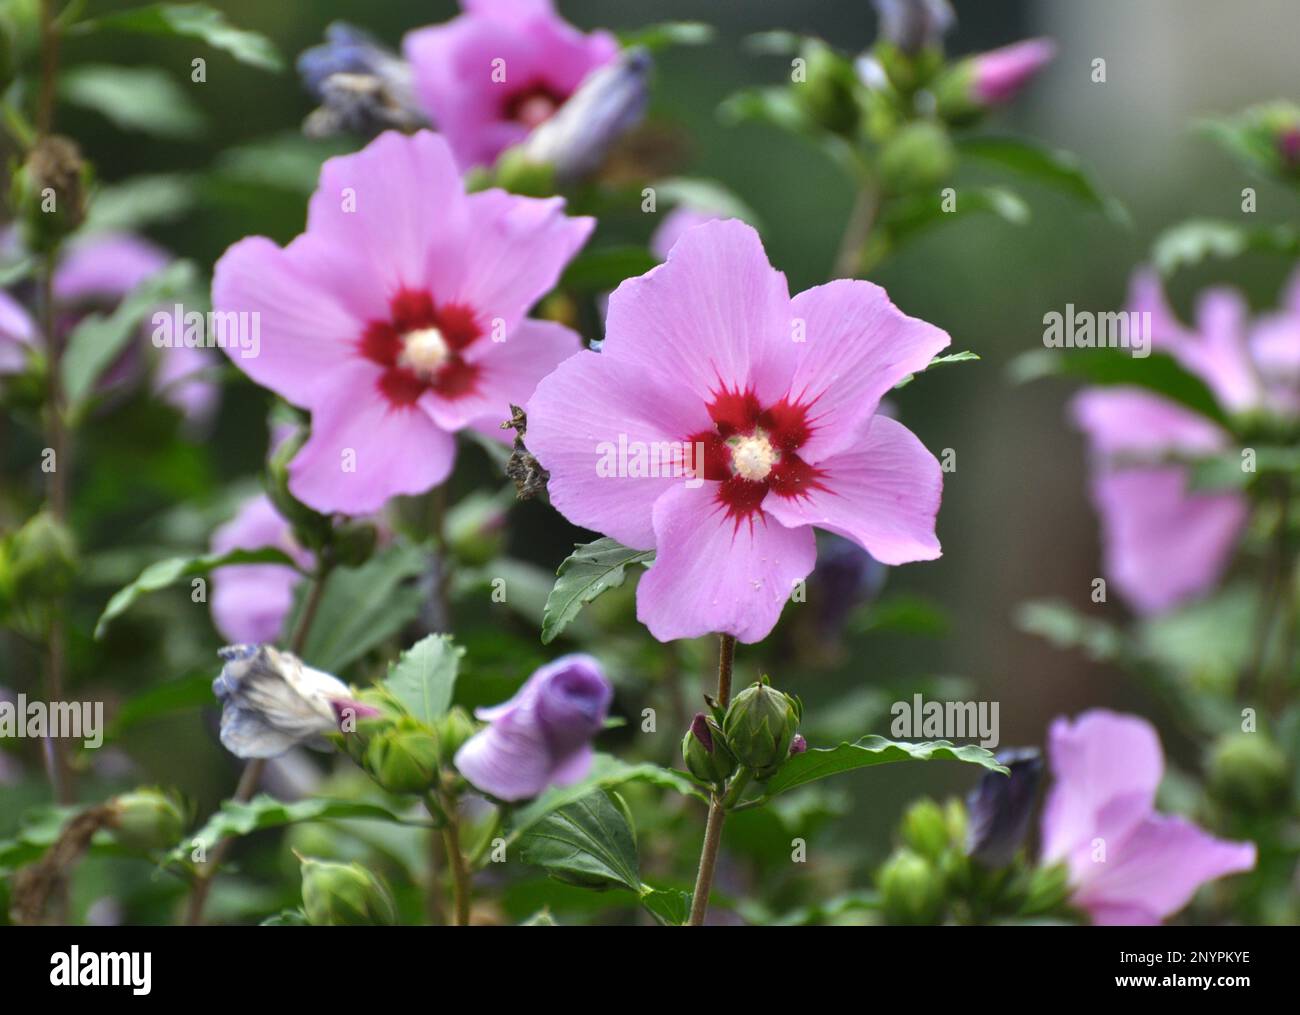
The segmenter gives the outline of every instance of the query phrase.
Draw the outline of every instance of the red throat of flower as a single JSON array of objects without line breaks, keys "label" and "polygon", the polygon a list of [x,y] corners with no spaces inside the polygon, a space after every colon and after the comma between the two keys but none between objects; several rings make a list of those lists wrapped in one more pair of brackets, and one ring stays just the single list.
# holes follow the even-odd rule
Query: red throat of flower
[{"label": "red throat of flower", "polygon": [[515,92],[506,99],[502,114],[505,119],[518,123],[531,130],[550,118],[565,101],[565,97],[543,83],[535,83]]},{"label": "red throat of flower", "polygon": [[698,433],[688,438],[692,445],[704,447],[704,479],[718,481],[717,498],[738,526],[744,520],[752,521],[768,491],[785,498],[805,497],[811,489],[824,489],[821,471],[802,460],[796,451],[808,441],[813,429],[807,418],[808,406],[783,399],[765,408],[752,391],[723,388],[717,393],[707,408],[715,429]]},{"label": "red throat of flower", "polygon": [[478,368],[463,358],[463,352],[483,334],[471,308],[456,304],[437,304],[427,291],[402,289],[390,300],[390,320],[370,322],[358,343],[358,350],[363,357],[385,368],[379,380],[379,389],[394,407],[403,408],[412,406],[425,391],[432,390],[447,400],[462,397],[474,391],[478,380]]}]

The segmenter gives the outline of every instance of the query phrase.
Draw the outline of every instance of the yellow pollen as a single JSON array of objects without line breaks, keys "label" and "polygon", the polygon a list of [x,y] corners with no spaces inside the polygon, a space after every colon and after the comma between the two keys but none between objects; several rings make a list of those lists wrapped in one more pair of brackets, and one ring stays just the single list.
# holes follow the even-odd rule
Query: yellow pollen
[{"label": "yellow pollen", "polygon": [[428,328],[408,332],[403,336],[404,346],[398,362],[420,374],[431,374],[443,365],[448,358],[449,350],[441,332],[436,328]]},{"label": "yellow pollen", "polygon": [[732,450],[732,468],[735,474],[746,480],[761,481],[767,478],[779,456],[767,438],[758,432],[750,436],[738,438],[728,442]]}]

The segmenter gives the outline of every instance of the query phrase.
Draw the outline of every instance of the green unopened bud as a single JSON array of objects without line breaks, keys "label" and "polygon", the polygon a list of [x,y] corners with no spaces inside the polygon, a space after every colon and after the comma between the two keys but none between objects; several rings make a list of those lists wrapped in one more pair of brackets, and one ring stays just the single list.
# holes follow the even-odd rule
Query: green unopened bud
[{"label": "green unopened bud", "polygon": [[437,771],[439,759],[439,743],[436,735],[413,720],[403,719],[371,739],[366,750],[365,767],[383,788],[394,793],[422,793],[430,787]]},{"label": "green unopened bud", "polygon": [[373,524],[364,522],[350,522],[339,525],[334,531],[332,542],[335,563],[345,567],[358,567],[367,562],[373,554],[378,541],[378,530]]},{"label": "green unopened bud", "polygon": [[1282,804],[1288,793],[1289,777],[1286,757],[1266,734],[1241,732],[1221,737],[1213,745],[1209,766],[1210,787],[1216,797],[1233,808],[1252,814],[1268,813]]},{"label": "green unopened bud", "polygon": [[736,770],[737,764],[735,756],[729,748],[718,724],[701,713],[696,715],[682,742],[682,753],[688,771],[701,782],[716,786],[724,784]]},{"label": "green unopened bud", "polygon": [[478,731],[478,724],[463,708],[456,706],[449,710],[437,724],[438,751],[441,763],[446,766],[451,766],[456,752]]},{"label": "green unopened bud", "polygon": [[932,860],[939,860],[951,843],[948,826],[943,809],[934,800],[922,799],[910,807],[904,815],[901,828],[902,841],[918,854]]},{"label": "green unopened bud", "polygon": [[943,911],[945,900],[944,883],[938,871],[927,859],[908,849],[899,849],[887,860],[878,873],[877,880],[884,912],[890,923],[910,925],[932,924],[938,921]]},{"label": "green unopened bud", "polygon": [[808,39],[801,52],[806,80],[794,84],[793,93],[813,121],[833,133],[849,136],[856,132],[860,117],[860,110],[855,94],[859,84],[851,61],[820,41]]},{"label": "green unopened bud", "polygon": [[47,135],[38,139],[24,163],[14,175],[12,199],[22,225],[25,245],[31,251],[44,254],[52,251],[85,221],[90,172],[75,141],[59,135]]},{"label": "green unopened bud", "polygon": [[344,864],[301,857],[302,899],[309,924],[317,926],[373,925],[394,925],[397,921],[395,905],[383,882],[359,863]]},{"label": "green unopened bud", "polygon": [[41,511],[29,519],[8,541],[5,582],[15,596],[21,598],[48,598],[60,595],[68,588],[77,566],[75,543],[71,532],[48,511]]},{"label": "green unopened bud", "polygon": [[289,490],[288,466],[307,440],[307,429],[300,428],[284,440],[276,447],[267,464],[267,493],[277,512],[292,525],[295,538],[302,546],[315,550],[323,546],[333,538],[333,527],[330,519],[301,503]]},{"label": "green unopened bud", "polygon": [[1036,868],[1029,876],[1021,911],[1023,915],[1045,914],[1057,910],[1064,905],[1071,892],[1068,868],[1063,863],[1044,868]]},{"label": "green unopened bud", "polygon": [[481,566],[496,558],[504,547],[506,510],[497,497],[480,492],[466,497],[448,512],[446,522],[447,541],[452,553],[461,561],[472,566]]},{"label": "green unopened bud", "polygon": [[880,157],[881,178],[890,193],[899,194],[912,193],[933,188],[950,177],[955,168],[956,158],[952,143],[943,128],[931,122],[919,121],[905,125],[884,145]]},{"label": "green unopened bud", "polygon": [[786,759],[800,719],[801,707],[797,699],[774,689],[764,682],[757,682],[739,693],[728,708],[723,723],[723,731],[726,741],[739,762],[753,771],[755,777],[760,780],[770,778]]},{"label": "green unopened bud", "polygon": [[153,850],[173,847],[180,839],[185,827],[185,817],[182,809],[171,797],[157,789],[139,789],[115,798],[111,804],[112,815],[108,824],[111,835],[122,845],[130,849]]}]

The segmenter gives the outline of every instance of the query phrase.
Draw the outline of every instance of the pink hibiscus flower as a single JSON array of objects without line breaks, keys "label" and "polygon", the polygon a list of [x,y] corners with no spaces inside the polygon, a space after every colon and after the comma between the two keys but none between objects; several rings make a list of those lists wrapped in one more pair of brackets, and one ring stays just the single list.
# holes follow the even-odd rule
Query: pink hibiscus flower
[{"label": "pink hibiscus flower", "polygon": [[[1094,456],[1092,494],[1102,522],[1104,572],[1138,613],[1157,614],[1202,595],[1215,586],[1228,566],[1249,514],[1247,499],[1239,493],[1189,490],[1190,468],[1174,459],[1209,455],[1229,448],[1230,436],[1223,428],[1188,409],[1140,388],[1088,388],[1076,397],[1071,409],[1074,420],[1088,438]],[[1251,324],[1241,295],[1229,289],[1209,289],[1198,302],[1196,330],[1183,326],[1168,306],[1157,276],[1148,270],[1135,275],[1130,295],[1130,310],[1150,313],[1152,348],[1169,353],[1204,380],[1225,410],[1235,413],[1262,412],[1294,417],[1300,404],[1300,274],[1292,281],[1283,310]]]},{"label": "pink hibiscus flower", "polygon": [[1156,924],[1184,907],[1202,884],[1223,876],[1252,869],[1257,858],[1254,844],[1219,840],[1183,818],[1161,815],[1154,811],[1155,794],[1163,774],[1163,756],[1158,736],[1151,724],[1138,717],[1092,709],[1072,721],[1060,717],[1049,730],[1049,759],[1055,780],[1042,817],[1042,861],[1066,863],[1073,888],[1072,900],[1099,924]]},{"label": "pink hibiscus flower", "polygon": [[591,233],[594,219],[565,217],[563,200],[522,198],[495,189],[467,196],[445,140],[427,131],[409,137],[389,132],[356,154],[327,160],[309,207],[307,231],[283,249],[264,237],[245,238],[227,251],[216,266],[212,290],[216,310],[260,314],[260,354],[250,359],[228,348],[232,361],[252,379],[312,414],[311,437],[288,466],[293,495],[316,510],[354,515],[373,513],[394,495],[422,493],[445,480],[454,463],[456,430],[508,416],[510,402],[524,403],[541,377],[582,346],[576,333],[556,323],[524,318]]},{"label": "pink hibiscus flower", "polygon": [[403,50],[413,69],[417,94],[440,132],[446,136],[462,169],[491,163],[506,149],[524,140],[532,130],[551,117],[593,71],[611,62],[620,50],[616,38],[605,31],[583,34],[558,16],[550,0],[461,0],[465,13],[445,24],[415,30],[405,37]]},{"label": "pink hibiscus flower", "polygon": [[[639,549],[656,549],[656,560],[637,588],[638,617],[660,641],[723,632],[747,642],[759,641],[773,629],[794,584],[811,573],[816,555],[813,525],[847,536],[887,565],[935,558],[941,554],[934,528],[943,483],[939,464],[908,429],[875,411],[882,395],[907,375],[923,369],[950,340],[942,330],[898,312],[880,288],[866,281],[840,280],[790,297],[784,275],[770,267],[757,232],[737,220],[708,222],[685,232],[664,264],[622,284],[610,299],[605,342],[600,353],[585,351],[569,359],[541,383],[528,405],[528,446],[549,472],[552,504],[572,521]],[[672,449],[683,449],[671,466],[647,470],[634,463],[610,473],[613,449]]]},{"label": "pink hibiscus flower", "polygon": [[[303,576],[292,567],[280,564],[241,564],[218,568],[212,572],[211,612],[218,632],[230,642],[271,643],[278,641],[293,604],[293,591]],[[233,519],[221,526],[213,533],[211,549],[214,554],[224,554],[234,550],[281,549],[304,568],[313,567],[314,557],[293,540],[292,527],[277,511],[268,497],[262,493],[243,503]]]}]

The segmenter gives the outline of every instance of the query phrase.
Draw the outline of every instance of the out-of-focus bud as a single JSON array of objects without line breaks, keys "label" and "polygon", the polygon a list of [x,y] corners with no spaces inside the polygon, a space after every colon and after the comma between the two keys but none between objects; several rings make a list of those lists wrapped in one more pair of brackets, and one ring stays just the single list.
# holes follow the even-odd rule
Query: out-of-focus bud
[{"label": "out-of-focus bud", "polygon": [[478,726],[470,715],[461,706],[454,706],[438,721],[437,731],[440,764],[451,765],[455,755],[460,749],[478,730]]},{"label": "out-of-focus bud", "polygon": [[934,800],[922,799],[913,804],[905,813],[901,825],[901,837],[904,843],[918,854],[930,860],[938,861],[950,845],[948,826],[943,809]]},{"label": "out-of-focus bud", "polygon": [[128,848],[142,850],[154,850],[172,847],[179,841],[185,826],[184,812],[171,797],[157,789],[139,789],[114,798],[110,805],[112,814],[108,822],[110,833],[122,845]]},{"label": "out-of-focus bud", "polygon": [[950,177],[956,166],[956,156],[949,135],[940,125],[927,121],[915,121],[904,126],[884,145],[880,157],[880,170],[882,181],[890,193],[903,194],[926,190],[936,187]]},{"label": "out-of-focus bud", "polygon": [[968,122],[990,108],[1007,104],[1014,100],[1055,56],[1056,46],[1052,40],[1043,37],[1025,40],[962,60],[945,73],[935,87],[937,111],[944,119],[958,123]]},{"label": "out-of-focus bud", "polygon": [[913,56],[924,50],[941,46],[943,37],[955,22],[954,12],[947,0],[873,0],[879,19],[879,39],[895,47],[904,55]]},{"label": "out-of-focus bud", "polygon": [[805,62],[806,81],[793,86],[793,94],[813,121],[833,133],[848,136],[855,134],[860,118],[860,110],[854,92],[857,84],[856,73],[850,61],[819,40],[809,39],[802,48],[801,55]]},{"label": "out-of-focus bud", "polygon": [[788,756],[793,757],[806,752],[808,748],[807,739],[801,734],[796,734],[791,742]]},{"label": "out-of-focus bud", "polygon": [[446,534],[448,545],[457,559],[472,566],[481,566],[496,558],[503,549],[507,511],[499,497],[480,492],[466,497],[448,511],[446,521]]},{"label": "out-of-focus bud", "polygon": [[5,584],[16,598],[31,598],[48,599],[62,594],[69,587],[77,565],[77,553],[74,539],[68,528],[56,519],[50,511],[42,510],[27,520],[21,528],[10,537],[7,543]]},{"label": "out-of-focus bud", "polygon": [[855,543],[845,538],[827,533],[819,534],[817,561],[814,579],[817,602],[817,631],[825,638],[836,638],[842,633],[845,622],[854,609],[878,596],[888,576],[888,569]]},{"label": "out-of-focus bud", "polygon": [[1008,865],[1023,842],[1029,827],[1035,800],[1043,769],[1043,760],[1035,748],[1001,751],[997,756],[998,762],[1010,769],[1010,776],[986,771],[968,797],[969,828],[966,849],[968,855],[987,867],[1000,867]]},{"label": "out-of-focus bud", "polygon": [[299,544],[309,549],[319,549],[333,538],[334,531],[330,518],[311,509],[296,499],[289,490],[289,464],[306,442],[308,434],[306,428],[297,428],[285,434],[272,451],[267,464],[267,494],[279,515],[289,521]]},{"label": "out-of-focus bud", "polygon": [[371,738],[366,751],[365,767],[384,790],[394,793],[422,793],[430,787],[437,773],[439,758],[439,745],[437,736],[412,719],[401,719],[391,727]]},{"label": "out-of-focus bud", "polygon": [[1024,915],[1044,914],[1059,909],[1069,897],[1072,891],[1068,869],[1064,863],[1047,867],[1036,868],[1030,875],[1021,909]]},{"label": "out-of-focus bud", "polygon": [[877,884],[880,891],[883,912],[891,924],[914,925],[933,924],[939,920],[945,904],[945,892],[942,878],[936,868],[922,856],[911,850],[906,848],[895,851],[877,874]]},{"label": "out-of-focus bud", "polygon": [[309,923],[316,926],[391,926],[397,923],[396,907],[388,890],[381,880],[359,863],[344,864],[302,857],[301,864],[303,906]]},{"label": "out-of-focus bud", "polygon": [[49,253],[85,221],[90,170],[75,142],[61,135],[48,135],[39,138],[13,180],[13,203],[22,226],[25,247],[35,253]]},{"label": "out-of-focus bud", "polygon": [[224,647],[218,653],[224,662],[221,674],[214,680],[213,691],[223,705],[220,735],[223,746],[241,758],[272,758],[299,744],[315,744],[323,734],[336,732],[353,733],[359,720],[379,715],[379,710],[357,701],[348,687],[334,676],[304,665],[297,657],[267,645],[240,645]]},{"label": "out-of-focus bud", "polygon": [[1279,132],[1277,138],[1277,151],[1284,171],[1293,175],[1300,175],[1300,124],[1283,127]]},{"label": "out-of-focus bud", "polygon": [[334,560],[338,565],[346,567],[359,567],[371,558],[378,543],[378,529],[373,523],[352,521],[341,524],[334,529],[332,544]]},{"label": "out-of-focus bud", "polygon": [[688,771],[701,782],[720,787],[735,772],[737,765],[735,756],[728,747],[722,732],[716,723],[701,713],[697,713],[682,742],[682,753]]},{"label": "out-of-focus bud", "polygon": [[650,73],[653,65],[648,51],[639,47],[623,51],[617,59],[591,74],[555,114],[535,129],[523,143],[520,150],[526,162],[551,166],[557,183],[570,183],[596,172],[615,143],[642,120],[648,103]]},{"label": "out-of-focus bud", "polygon": [[752,770],[758,780],[770,778],[786,759],[801,716],[801,707],[798,700],[760,681],[741,691],[731,702],[723,721],[724,736],[740,764]]},{"label": "out-of-focus bud", "polygon": [[322,137],[347,132],[369,137],[387,129],[411,131],[429,124],[414,98],[412,69],[405,61],[361,29],[343,22],[335,22],[326,28],[326,42],[303,52],[298,58],[297,67],[305,88],[323,104],[307,118],[303,131],[309,136]]},{"label": "out-of-focus bud", "polygon": [[1287,797],[1289,783],[1286,756],[1266,734],[1241,732],[1220,737],[1212,747],[1209,765],[1210,788],[1216,797],[1231,808],[1250,814],[1268,813],[1279,807]]}]

